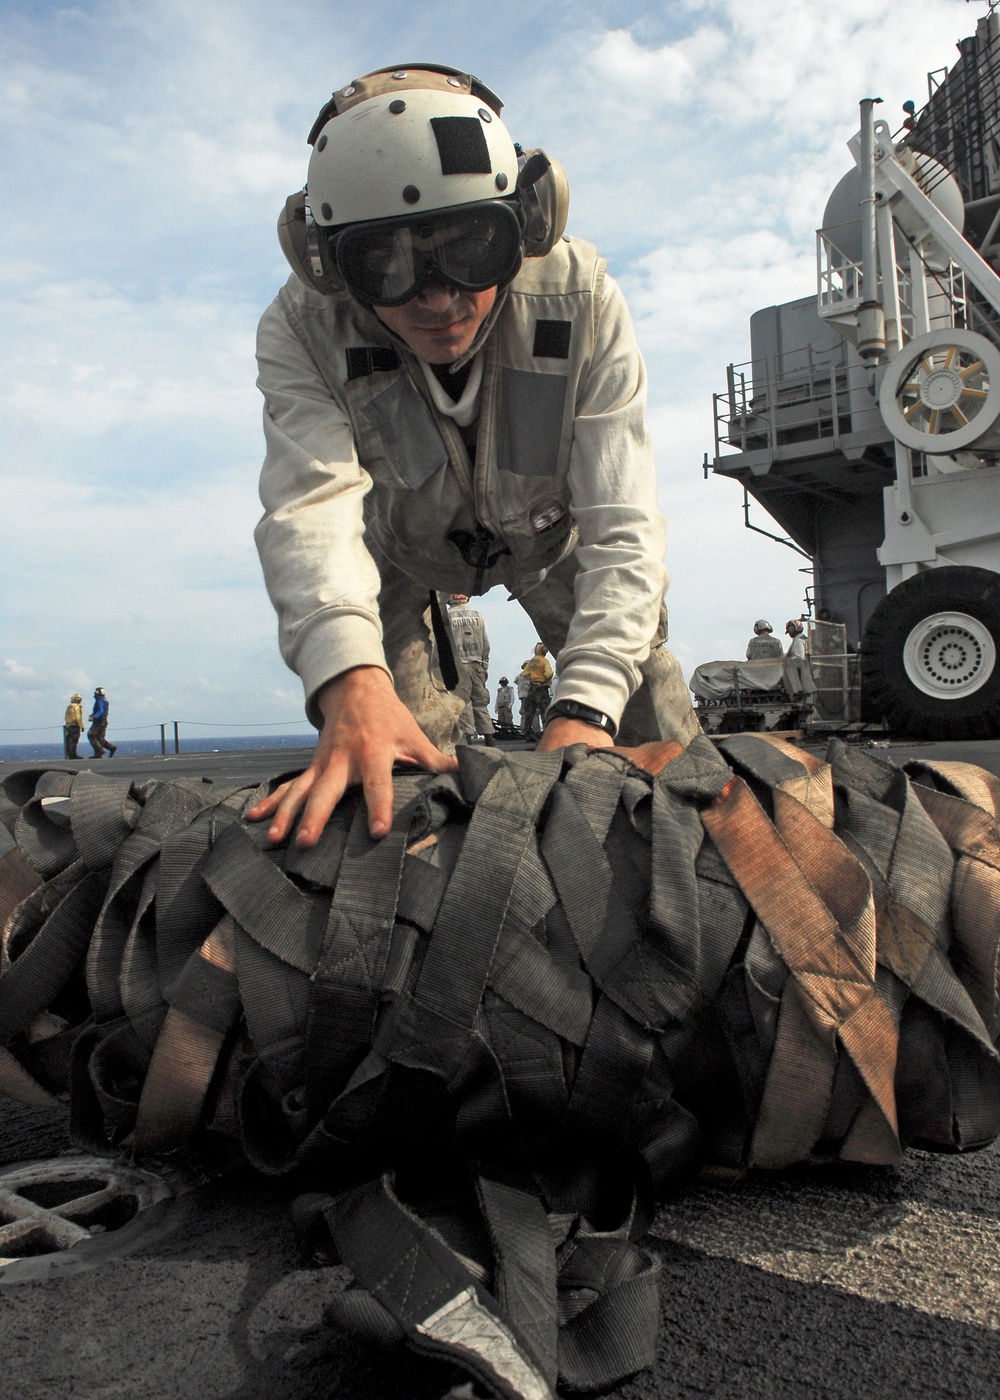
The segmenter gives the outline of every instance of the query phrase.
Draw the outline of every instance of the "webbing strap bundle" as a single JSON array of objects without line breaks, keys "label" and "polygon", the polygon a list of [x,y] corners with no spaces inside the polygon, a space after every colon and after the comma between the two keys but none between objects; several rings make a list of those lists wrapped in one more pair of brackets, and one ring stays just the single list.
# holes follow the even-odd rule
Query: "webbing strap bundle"
[{"label": "webbing strap bundle", "polygon": [[965,1151],[999,1134],[1000,782],[967,765],[912,765],[910,772],[834,741],[826,763],[780,741],[747,735],[633,750],[531,754],[465,749],[457,776],[397,775],[393,832],[374,844],[358,797],[343,802],[315,848],[268,848],[265,830],[241,819],[260,791],[186,782],[135,785],[82,773],[12,774],[0,788],[0,1091],[36,1104],[66,1104],[79,1143],[147,1154],[235,1138],[252,1164],[272,1173],[307,1163],[329,1186],[313,1213],[356,1280],[330,1312],[358,1334],[452,1357],[503,1400],[550,1400],[558,1386],[603,1387],[652,1362],[659,1310],[657,1262],[639,1246],[653,1196],[699,1165],[781,1167],[811,1159],[892,1163],[909,1143]]}]

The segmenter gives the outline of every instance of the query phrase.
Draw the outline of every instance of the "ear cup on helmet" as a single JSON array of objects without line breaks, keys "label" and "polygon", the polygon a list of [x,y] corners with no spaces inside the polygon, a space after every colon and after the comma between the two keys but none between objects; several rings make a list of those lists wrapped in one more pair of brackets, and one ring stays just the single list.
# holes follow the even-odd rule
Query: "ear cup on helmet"
[{"label": "ear cup on helmet", "polygon": [[329,251],[326,232],[312,220],[306,202],[306,191],[302,190],[289,196],[279,217],[277,227],[280,246],[293,271],[305,285],[325,295],[331,295],[343,289],[344,284]]},{"label": "ear cup on helmet", "polygon": [[568,218],[569,202],[569,183],[563,167],[540,149],[524,151],[517,187],[525,217],[525,230],[523,242],[524,256],[530,258],[547,256],[563,236]]}]

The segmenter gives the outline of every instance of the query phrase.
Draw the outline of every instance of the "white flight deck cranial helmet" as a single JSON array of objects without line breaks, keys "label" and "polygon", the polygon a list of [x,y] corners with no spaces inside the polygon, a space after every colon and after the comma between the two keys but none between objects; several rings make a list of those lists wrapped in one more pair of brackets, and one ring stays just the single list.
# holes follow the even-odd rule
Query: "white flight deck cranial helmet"
[{"label": "white flight deck cranial helmet", "polygon": [[[436,88],[410,85],[423,73],[399,68],[400,78],[358,79],[334,98],[350,93],[344,110],[327,120],[316,139],[308,171],[309,204],[316,222],[325,226],[374,221],[435,211],[513,194],[519,173],[516,146],[498,114],[482,99],[457,86]],[[352,106],[351,99],[360,98],[367,81],[376,93]]]},{"label": "white flight deck cranial helmet", "polygon": [[785,631],[791,635],[797,635],[803,632],[804,628],[803,624],[800,619],[795,618],[787,621]]},{"label": "white flight deck cranial helmet", "polygon": [[[476,77],[441,65],[421,63],[378,70],[355,80],[335,92],[316,119],[308,139],[312,149],[306,189],[288,197],[278,225],[280,243],[296,274],[308,285],[329,295],[343,289],[344,280],[326,236],[354,225],[396,220],[401,223],[469,205],[506,205],[519,221],[521,254],[526,257],[545,257],[563,235],[568,211],[568,184],[563,169],[543,152],[517,147],[499,116],[503,103]],[[515,274],[520,260],[516,249],[507,281]]]},{"label": "white flight deck cranial helmet", "polygon": [[773,630],[769,622],[759,618],[754,624],[753,630],[756,635],[760,635],[766,633],[771,633]]}]

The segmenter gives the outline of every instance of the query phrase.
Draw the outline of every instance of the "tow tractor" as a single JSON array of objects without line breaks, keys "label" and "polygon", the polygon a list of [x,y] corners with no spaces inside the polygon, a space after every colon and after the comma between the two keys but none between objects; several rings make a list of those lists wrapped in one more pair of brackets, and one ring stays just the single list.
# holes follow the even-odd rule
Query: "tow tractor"
[{"label": "tow tractor", "polygon": [[[808,727],[880,722],[899,734],[947,739],[1000,736],[1000,265],[1000,18],[992,10],[960,44],[957,64],[928,76],[928,100],[920,111],[909,101],[899,133],[877,115],[877,97],[860,102],[860,130],[848,144],[855,163],[831,193],[817,237],[817,295],[758,310],[750,320],[751,360],[728,368],[726,390],[714,395],[715,447],[705,470],[739,482],[749,528],[751,498],[762,504],[810,564],[814,581],[807,593],[812,664],[839,668],[842,684],[797,707]],[[747,703],[752,686],[737,674],[726,707],[739,712],[774,711],[775,705]],[[829,651],[820,623],[842,629],[839,661]]]}]

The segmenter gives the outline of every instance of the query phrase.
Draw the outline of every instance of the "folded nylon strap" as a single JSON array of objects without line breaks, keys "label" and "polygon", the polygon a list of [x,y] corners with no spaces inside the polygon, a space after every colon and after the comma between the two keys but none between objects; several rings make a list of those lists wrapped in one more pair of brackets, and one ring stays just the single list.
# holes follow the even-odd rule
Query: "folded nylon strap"
[{"label": "folded nylon strap", "polygon": [[0,1092],[17,1101],[35,1107],[50,1109],[64,1109],[64,1105],[41,1085],[24,1068],[8,1049],[0,1047]]},{"label": "folded nylon strap", "polygon": [[122,843],[133,828],[133,820],[138,814],[137,805],[131,800],[131,780],[110,778],[84,770],[75,776],[71,792],[71,817],[73,834],[82,860],[92,869],[100,869],[110,865]]},{"label": "folded nylon strap", "polygon": [[15,848],[5,853],[0,859],[0,926],[4,925],[17,906],[44,882],[42,878],[19,849]]},{"label": "folded nylon strap", "polygon": [[903,766],[905,771],[918,780],[924,775],[930,775],[943,791],[963,797],[969,802],[983,809],[993,817],[1000,815],[1000,778],[989,772],[974,765],[961,762],[945,762],[933,763],[914,759]]},{"label": "folded nylon strap", "polygon": [[573,1389],[591,1390],[611,1385],[628,1375],[655,1364],[661,1305],[659,1284],[661,1271],[660,1261],[629,1241],[577,1236],[559,1251],[560,1308],[564,1307],[579,1291],[585,1294],[587,1305],[571,1314],[558,1332],[559,1372],[562,1382]]},{"label": "folded nylon strap", "polygon": [[583,964],[601,991],[643,1027],[661,1029],[684,1014],[698,1000],[698,993],[682,970],[673,965],[652,940],[641,940],[636,922],[621,892],[616,889],[607,856],[568,783],[552,793],[550,815],[539,845],[577,943]]},{"label": "folded nylon strap", "polygon": [[903,775],[879,766],[870,770],[869,777],[880,780],[878,790],[895,805],[891,807],[856,790],[844,792],[844,820],[840,836],[865,864],[876,890],[878,917],[878,960],[904,982],[914,994],[973,1037],[992,1056],[993,1050],[989,1035],[967,991],[958,980],[947,955],[951,934],[952,851]]},{"label": "folded nylon strap", "polygon": [[102,903],[106,882],[101,875],[88,874],[81,880],[77,880],[48,914],[41,927],[24,949],[12,962],[0,980],[0,1042],[6,1042],[16,1033],[23,1030],[50,1004],[85,957],[94,922]]},{"label": "folded nylon strap", "polygon": [[236,1021],[239,1011],[239,998],[235,974],[235,924],[227,914],[195,956],[206,971],[213,969],[220,988],[197,1020],[176,1004],[171,1006],[158,1039],[142,1089],[135,1128],[135,1148],[138,1153],[157,1153],[190,1143],[200,1121],[210,1083],[228,1030]]},{"label": "folded nylon strap", "polygon": [[528,933],[509,931],[496,953],[490,979],[493,990],[518,1010],[550,1031],[577,1046],[584,1045],[593,1010],[593,986],[590,978],[579,968],[562,965],[554,959],[550,951]]},{"label": "folded nylon strap", "polygon": [[608,997],[601,997],[597,1004],[570,1100],[566,1122],[589,1132],[629,1137],[633,1110],[640,1095],[653,1052],[653,1040]]},{"label": "folded nylon strap", "polygon": [[996,820],[986,811],[962,799],[918,786],[916,790],[922,804],[950,846],[960,857],[955,871],[951,901],[954,933],[966,956],[957,974],[967,989],[992,1041],[1000,1034],[1000,1012],[996,992],[1000,967],[1000,844]]},{"label": "folded nylon strap", "polygon": [[481,1176],[477,1182],[477,1193],[494,1248],[495,1266],[492,1290],[504,1315],[526,1341],[550,1385],[555,1385],[558,1371],[556,1296],[557,1280],[555,1241],[541,1202],[536,1194],[509,1184]]},{"label": "folded nylon strap", "polygon": [[435,1231],[396,1198],[386,1176],[338,1196],[325,1214],[340,1257],[354,1275],[399,1322],[414,1348],[451,1359],[487,1384],[502,1400],[556,1400],[552,1389],[523,1337],[518,1337],[494,1300]]},{"label": "folded nylon strap", "polygon": [[526,934],[536,922],[537,902],[517,886],[535,837],[535,824],[542,806],[560,775],[561,757],[555,752],[533,769],[519,771],[500,759],[470,819],[461,854],[442,904],[414,996],[420,1004],[458,1027],[471,1029],[475,1021],[500,939],[508,925]]},{"label": "folded nylon strap", "polygon": [[[140,891],[127,938],[119,978],[122,1002],[125,1013],[134,1024],[147,1024],[147,1014],[155,1009],[165,1014],[165,1007],[159,975],[154,903],[157,879],[156,861],[152,861],[143,872]],[[149,1030],[154,1037],[147,1047],[151,1052],[158,1030]]]},{"label": "folded nylon strap", "polygon": [[68,827],[58,826],[47,817],[42,798],[36,798],[21,809],[15,822],[14,836],[21,850],[41,876],[48,879],[70,864],[77,856],[77,850],[72,831]]},{"label": "folded nylon strap", "polygon": [[322,946],[324,924],[328,916],[327,902],[298,888],[253,842],[241,827],[233,825],[222,833],[204,867],[201,876],[211,891],[239,925],[264,948],[292,967],[312,975]]}]

